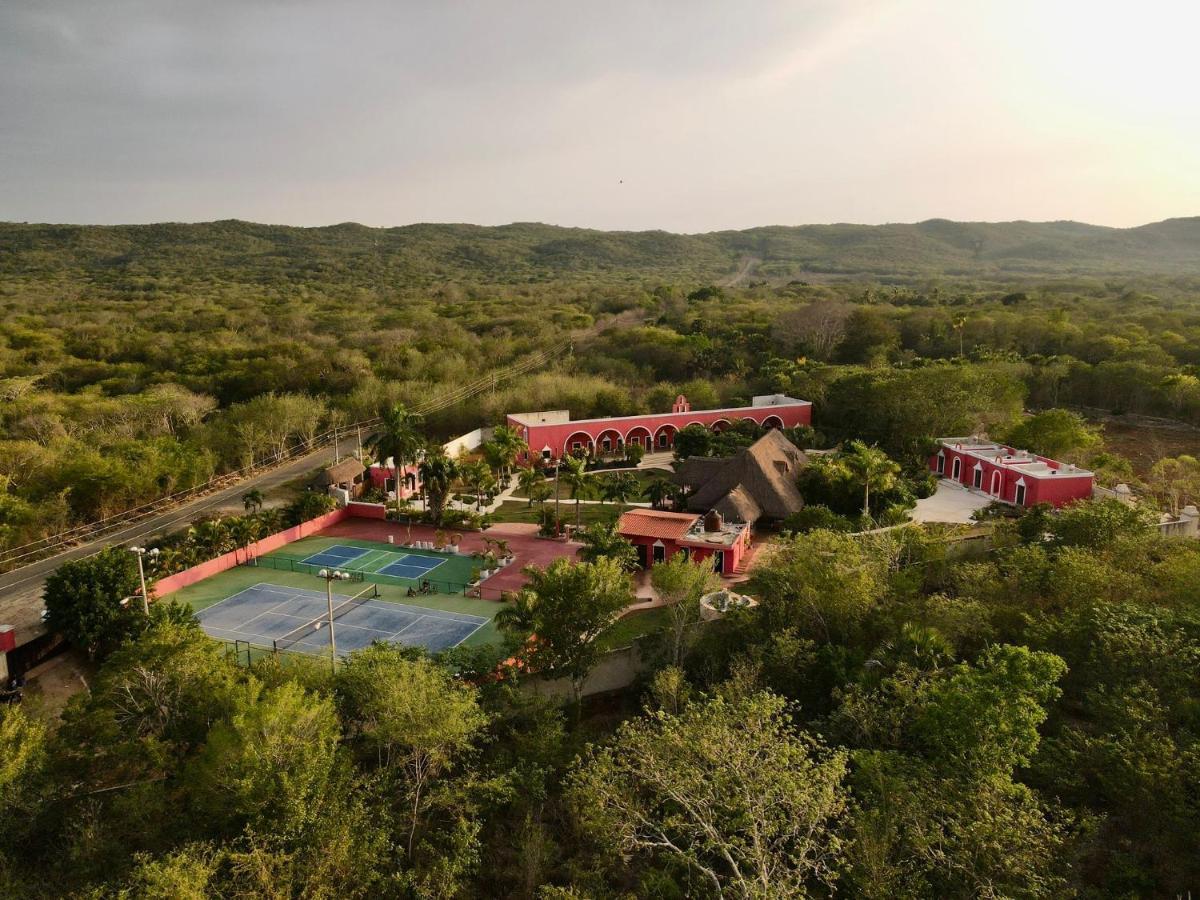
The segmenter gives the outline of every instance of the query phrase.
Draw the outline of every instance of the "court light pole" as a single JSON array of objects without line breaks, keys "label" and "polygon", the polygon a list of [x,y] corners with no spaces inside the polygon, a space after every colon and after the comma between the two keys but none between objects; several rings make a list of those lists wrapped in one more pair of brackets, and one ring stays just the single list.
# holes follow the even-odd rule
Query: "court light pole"
[{"label": "court light pole", "polygon": [[148,618],[149,612],[148,595],[144,570],[143,557],[148,554],[152,559],[157,558],[160,552],[158,548],[150,549],[138,546],[127,548],[137,556],[140,581],[144,613]]},{"label": "court light pole", "polygon": [[336,675],[336,638],[335,640],[332,595],[332,582],[351,579],[350,573],[337,570],[322,569],[316,574],[325,579],[327,587],[327,598],[328,622],[330,638],[331,670]]}]

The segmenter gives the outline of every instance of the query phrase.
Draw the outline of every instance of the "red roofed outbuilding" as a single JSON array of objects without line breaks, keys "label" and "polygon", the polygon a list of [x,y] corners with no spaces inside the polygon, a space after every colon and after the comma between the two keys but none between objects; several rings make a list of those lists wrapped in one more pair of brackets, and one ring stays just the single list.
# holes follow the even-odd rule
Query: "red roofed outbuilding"
[{"label": "red roofed outbuilding", "polygon": [[703,516],[693,513],[682,513],[639,508],[624,512],[618,524],[618,532],[638,548],[643,567],[649,568],[682,552],[692,560],[710,560],[714,571],[723,575],[732,575],[737,571],[749,547],[751,530],[749,525],[742,523],[726,523],[719,512],[711,511]]}]

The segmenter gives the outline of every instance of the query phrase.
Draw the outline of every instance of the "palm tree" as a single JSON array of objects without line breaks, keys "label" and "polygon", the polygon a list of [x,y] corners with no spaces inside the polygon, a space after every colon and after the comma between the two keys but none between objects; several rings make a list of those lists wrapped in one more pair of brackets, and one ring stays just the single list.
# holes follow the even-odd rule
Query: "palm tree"
[{"label": "palm tree", "polygon": [[527,450],[527,445],[516,429],[502,425],[494,429],[490,444],[494,447],[497,458],[500,463],[501,474],[507,484],[513,466],[521,453]]},{"label": "palm tree", "polygon": [[247,516],[233,518],[230,522],[228,528],[229,534],[235,545],[234,549],[243,548],[245,553],[244,561],[248,563],[250,558],[249,546],[257,538],[260,526],[256,519]]},{"label": "palm tree", "polygon": [[645,494],[654,509],[663,509],[666,501],[674,497],[677,490],[676,486],[665,477],[659,477],[650,482],[645,489]]},{"label": "palm tree", "polygon": [[570,496],[575,502],[575,523],[577,530],[580,526],[580,501],[590,496],[592,491],[593,481],[587,474],[585,460],[579,457],[567,456],[562,461],[562,466],[559,478],[570,488]]},{"label": "palm tree", "polygon": [[389,456],[393,462],[395,490],[398,504],[401,496],[401,472],[407,464],[416,462],[424,443],[421,431],[424,421],[420,414],[411,412],[403,405],[398,404],[381,412],[381,423],[377,432],[370,436],[364,445],[382,466]]},{"label": "palm tree", "polygon": [[623,504],[627,503],[631,497],[636,496],[640,490],[640,484],[636,476],[629,472],[623,472],[610,475],[604,481],[601,487],[603,500]]},{"label": "palm tree", "polygon": [[427,453],[419,465],[419,472],[424,488],[428,509],[435,524],[440,525],[447,498],[458,475],[458,464],[438,448]]},{"label": "palm tree", "polygon": [[475,504],[477,512],[481,506],[481,495],[487,487],[489,482],[493,480],[490,468],[483,460],[476,460],[459,465],[459,476],[475,496]]},{"label": "palm tree", "polygon": [[244,508],[247,513],[255,513],[262,509],[264,502],[264,498],[262,492],[257,489],[251,489],[242,496]]},{"label": "palm tree", "polygon": [[228,528],[221,519],[213,519],[201,522],[189,529],[188,534],[189,538],[201,553],[208,558],[216,557],[232,549],[234,545]]},{"label": "palm tree", "polygon": [[847,451],[843,454],[842,461],[853,474],[862,482],[864,489],[864,500],[863,515],[870,518],[870,494],[873,487],[878,492],[887,490],[894,486],[901,470],[900,466],[889,458],[886,453],[877,447],[869,446],[860,441],[851,441]]},{"label": "palm tree", "polygon": [[521,490],[525,492],[528,498],[528,506],[532,506],[534,498],[534,488],[544,481],[545,476],[543,471],[540,467],[532,465],[528,465],[518,470],[518,483]]}]

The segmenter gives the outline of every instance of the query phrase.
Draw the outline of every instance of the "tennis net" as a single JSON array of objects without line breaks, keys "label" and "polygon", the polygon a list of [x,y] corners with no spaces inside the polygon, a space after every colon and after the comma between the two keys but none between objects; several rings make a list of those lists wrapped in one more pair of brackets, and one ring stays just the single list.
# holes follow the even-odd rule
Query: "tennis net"
[{"label": "tennis net", "polygon": [[378,586],[372,583],[350,598],[334,598],[341,600],[333,607],[332,617],[326,613],[274,640],[273,647],[276,652],[287,649],[311,636],[329,623],[379,597]]}]

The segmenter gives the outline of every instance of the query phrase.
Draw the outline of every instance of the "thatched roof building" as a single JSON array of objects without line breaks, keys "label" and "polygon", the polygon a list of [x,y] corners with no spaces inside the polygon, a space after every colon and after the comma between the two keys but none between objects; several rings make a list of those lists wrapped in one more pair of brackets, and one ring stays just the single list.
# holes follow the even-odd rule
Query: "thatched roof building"
[{"label": "thatched roof building", "polygon": [[793,444],[779,430],[772,430],[749,447],[728,458],[693,457],[683,461],[674,476],[674,482],[690,490],[687,509],[699,512],[715,509],[727,520],[753,524],[761,518],[780,520],[798,511],[805,504],[796,485],[798,472],[808,463],[807,455]]}]

